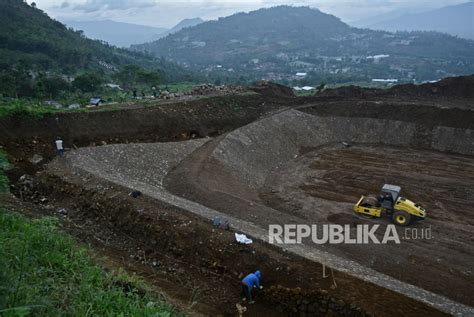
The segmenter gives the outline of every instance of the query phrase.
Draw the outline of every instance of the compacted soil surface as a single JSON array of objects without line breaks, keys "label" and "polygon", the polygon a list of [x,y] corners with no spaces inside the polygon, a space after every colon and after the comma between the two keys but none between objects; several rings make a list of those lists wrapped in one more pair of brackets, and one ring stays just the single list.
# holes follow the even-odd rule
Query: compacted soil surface
[{"label": "compacted soil surface", "polygon": [[[379,224],[383,227],[390,223],[389,218],[374,220],[356,216],[351,208],[361,195],[377,194],[383,184],[403,184],[402,196],[420,204],[428,211],[426,220],[413,223],[410,227],[399,229],[399,236],[403,239],[399,245],[339,245],[326,248],[341,256],[348,257],[384,273],[473,306],[472,295],[474,278],[472,267],[474,260],[473,244],[474,182],[474,161],[472,157],[406,148],[360,145],[354,145],[348,148],[338,145],[309,152],[271,175],[260,195],[265,204],[286,213],[287,219],[277,219],[283,223],[296,216],[301,223],[312,224],[331,223],[355,225],[365,223]],[[429,232],[429,238],[421,235]]]}]

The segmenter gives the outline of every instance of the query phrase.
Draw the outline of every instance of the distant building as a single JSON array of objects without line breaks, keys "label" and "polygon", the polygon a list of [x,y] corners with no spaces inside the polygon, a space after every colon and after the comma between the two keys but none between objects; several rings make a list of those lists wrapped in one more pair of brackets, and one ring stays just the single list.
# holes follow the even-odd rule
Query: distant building
[{"label": "distant building", "polygon": [[89,104],[95,106],[100,106],[103,101],[101,98],[102,97],[94,97],[90,99]]},{"label": "distant building", "polygon": [[387,54],[381,54],[379,55],[368,56],[365,58],[370,59],[376,59],[374,60],[385,58],[387,58],[391,56]]},{"label": "distant building", "polygon": [[307,74],[306,72],[298,72],[297,71],[296,76],[300,77],[304,77],[308,75]]},{"label": "distant building", "polygon": [[298,87],[300,86],[296,86],[292,88],[296,91],[308,91],[313,90],[316,88],[314,87],[308,86]]},{"label": "distant building", "polygon": [[379,55],[367,56],[366,59],[370,60],[374,60],[372,61],[377,64],[383,59],[390,57],[390,55],[385,54],[381,54]]},{"label": "distant building", "polygon": [[372,79],[372,82],[377,82],[390,83],[394,83],[398,82],[398,79]]}]

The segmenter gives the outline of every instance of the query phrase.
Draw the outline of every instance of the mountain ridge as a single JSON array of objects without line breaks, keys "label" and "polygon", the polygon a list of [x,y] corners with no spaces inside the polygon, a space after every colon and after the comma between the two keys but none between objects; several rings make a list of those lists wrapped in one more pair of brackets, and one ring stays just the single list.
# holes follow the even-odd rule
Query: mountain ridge
[{"label": "mountain ridge", "polygon": [[[185,28],[196,26],[204,22],[201,18],[197,17],[199,18],[194,18],[184,19],[180,21],[180,22],[170,29],[160,34],[153,39],[150,40],[137,45],[140,45],[152,42],[158,40],[167,36],[171,34],[173,34]],[[131,44],[131,48],[135,47]]]},{"label": "mountain ridge", "polygon": [[404,32],[392,33],[351,27],[336,17],[308,7],[279,6],[245,13],[239,13],[213,21],[208,21],[193,27],[187,28],[154,42],[133,46],[133,49],[144,51],[172,60],[192,69],[204,72],[213,76],[240,78],[244,80],[263,79],[282,81],[293,81],[298,79],[296,74],[307,74],[303,80],[320,80],[341,77],[337,80],[369,80],[373,78],[396,78],[407,81],[416,81],[434,80],[451,75],[463,75],[474,72],[473,42],[434,32]]},{"label": "mountain ridge", "polygon": [[77,31],[83,31],[86,36],[92,39],[101,40],[118,47],[126,48],[134,45],[138,45],[149,42],[155,41],[170,34],[177,32],[184,28],[195,26],[205,21],[200,18],[191,18],[187,19],[183,19],[170,29],[162,27],[155,27],[144,25],[107,20],[89,21],[63,21],[67,26],[72,28]]},{"label": "mountain ridge", "polygon": [[151,39],[156,40],[158,35],[163,34],[169,30],[165,28],[160,28],[136,24],[131,23],[127,23],[109,20],[102,20],[98,21],[63,21],[67,26],[79,31],[83,31],[86,36],[90,38],[105,41],[113,45],[120,47],[128,47],[133,44],[141,44]]},{"label": "mountain ridge", "polygon": [[384,30],[389,31],[434,31],[446,33],[468,39],[474,40],[474,1],[461,4],[449,6],[423,12],[412,14],[405,14],[395,18],[366,25],[367,28]]},{"label": "mountain ridge", "polygon": [[192,27],[202,23],[205,22],[205,21],[198,17],[194,18],[187,18],[182,20],[168,31],[172,33],[177,32],[184,28],[188,27]]}]

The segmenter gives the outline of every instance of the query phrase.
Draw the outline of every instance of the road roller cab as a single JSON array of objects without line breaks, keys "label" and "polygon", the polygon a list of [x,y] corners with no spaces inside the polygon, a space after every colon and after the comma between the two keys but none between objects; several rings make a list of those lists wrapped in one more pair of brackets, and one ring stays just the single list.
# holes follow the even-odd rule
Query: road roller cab
[{"label": "road roller cab", "polygon": [[405,198],[400,195],[401,187],[395,185],[385,184],[382,188],[379,195],[376,197],[372,196],[374,195],[364,196],[364,194],[354,206],[354,212],[375,217],[381,217],[383,213],[390,218],[394,224],[402,226],[408,226],[412,221],[424,219],[426,215],[426,210],[419,205]]}]

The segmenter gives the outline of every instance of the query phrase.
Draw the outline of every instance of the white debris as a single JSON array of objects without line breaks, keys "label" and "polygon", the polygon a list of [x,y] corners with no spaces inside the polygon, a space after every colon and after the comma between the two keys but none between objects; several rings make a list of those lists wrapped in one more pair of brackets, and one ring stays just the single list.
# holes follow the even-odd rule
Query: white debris
[{"label": "white debris", "polygon": [[246,234],[241,234],[235,233],[235,238],[237,242],[244,244],[250,244],[254,242],[245,235]]},{"label": "white debris", "polygon": [[314,87],[308,86],[298,87],[300,86],[296,86],[292,88],[296,91],[303,91],[301,90],[308,91],[313,90],[316,88]]},{"label": "white debris", "polygon": [[68,109],[78,109],[80,108],[80,104],[76,103],[70,105],[69,104]]},{"label": "white debris", "polygon": [[394,83],[398,82],[398,79],[372,79],[372,82],[379,82]]}]

